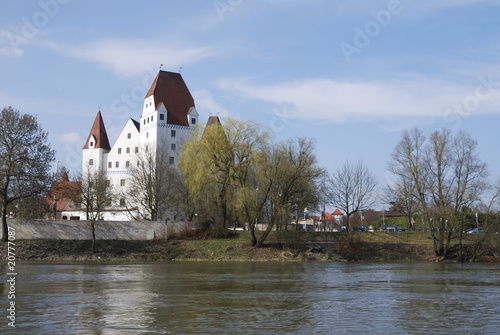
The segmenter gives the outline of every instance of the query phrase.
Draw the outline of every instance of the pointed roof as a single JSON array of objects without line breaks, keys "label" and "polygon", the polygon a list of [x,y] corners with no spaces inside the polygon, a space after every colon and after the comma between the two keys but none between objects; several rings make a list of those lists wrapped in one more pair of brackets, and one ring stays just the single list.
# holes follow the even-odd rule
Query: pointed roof
[{"label": "pointed roof", "polygon": [[207,127],[212,125],[215,124],[221,125],[221,124],[220,120],[218,116],[209,116],[209,118],[206,125]]},{"label": "pointed roof", "polygon": [[331,214],[334,215],[343,215],[343,213],[338,209],[337,209]]},{"label": "pointed roof", "polygon": [[92,136],[95,136],[96,140],[96,145],[95,143],[94,148],[100,148],[108,150],[112,150],[111,149],[104,124],[102,116],[100,110],[99,110],[96,117],[93,125],[85,145],[83,149],[89,149],[89,142]]},{"label": "pointed roof", "polygon": [[154,94],[155,108],[157,110],[162,102],[168,113],[167,120],[169,124],[185,126],[190,126],[187,117],[190,111],[191,107],[194,107],[194,100],[180,73],[176,73],[160,70],[145,97],[146,99]]}]

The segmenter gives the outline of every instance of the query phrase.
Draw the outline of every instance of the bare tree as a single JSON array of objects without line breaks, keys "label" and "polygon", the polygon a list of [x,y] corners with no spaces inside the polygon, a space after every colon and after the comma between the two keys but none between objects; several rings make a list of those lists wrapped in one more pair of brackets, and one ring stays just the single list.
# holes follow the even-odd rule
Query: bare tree
[{"label": "bare tree", "polygon": [[433,132],[427,141],[420,131],[416,128],[409,132],[404,132],[401,140],[392,154],[392,161],[389,165],[390,170],[400,178],[406,180],[410,180],[414,186],[415,197],[419,203],[422,214],[423,223],[429,225],[436,255],[445,257],[449,248],[452,235],[456,230],[462,231],[458,224],[464,221],[459,219],[459,215],[463,215],[463,209],[470,206],[479,199],[481,192],[486,188],[485,179],[488,175],[486,166],[479,158],[477,152],[477,143],[465,132],[460,132],[455,136],[447,129]]},{"label": "bare tree", "polygon": [[362,161],[358,161],[355,165],[348,162],[334,172],[329,181],[330,189],[330,193],[329,197],[332,204],[343,210],[346,216],[346,230],[350,232],[350,226],[349,221],[351,216],[362,209],[372,207],[374,203],[373,194],[377,184],[376,176],[364,165]]},{"label": "bare tree", "polygon": [[141,213],[142,219],[154,221],[162,220],[166,215],[169,205],[173,200],[180,181],[176,170],[169,160],[169,154],[166,144],[162,144],[156,151],[152,150],[147,150],[143,146],[135,156],[137,165],[129,168],[130,173],[129,184],[125,192],[125,196],[131,203],[138,204],[145,212]]},{"label": "bare tree", "polygon": [[47,188],[50,181],[49,172],[50,166],[54,159],[55,153],[48,143],[48,134],[42,129],[35,116],[21,113],[9,106],[3,109],[0,116],[0,199],[2,207],[2,240],[7,242],[7,209],[11,203],[42,194]]},{"label": "bare tree", "polygon": [[91,230],[92,238],[92,252],[95,253],[95,226],[96,222],[103,219],[102,212],[105,208],[107,203],[111,200],[112,196],[110,182],[104,178],[101,169],[90,165],[87,165],[82,173],[81,192],[81,204],[85,209],[87,222]]}]

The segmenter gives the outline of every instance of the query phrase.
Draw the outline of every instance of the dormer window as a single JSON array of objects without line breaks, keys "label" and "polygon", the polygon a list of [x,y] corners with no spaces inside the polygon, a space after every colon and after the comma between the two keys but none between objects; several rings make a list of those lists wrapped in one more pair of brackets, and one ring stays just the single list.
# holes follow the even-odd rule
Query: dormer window
[{"label": "dormer window", "polygon": [[196,124],[196,118],[191,118],[191,124],[194,125]]},{"label": "dormer window", "polygon": [[90,141],[90,147],[93,147],[94,146],[94,142],[92,141]]},{"label": "dormer window", "polygon": [[164,121],[165,117],[165,115],[161,113],[160,115],[159,113],[159,117],[161,121]]}]

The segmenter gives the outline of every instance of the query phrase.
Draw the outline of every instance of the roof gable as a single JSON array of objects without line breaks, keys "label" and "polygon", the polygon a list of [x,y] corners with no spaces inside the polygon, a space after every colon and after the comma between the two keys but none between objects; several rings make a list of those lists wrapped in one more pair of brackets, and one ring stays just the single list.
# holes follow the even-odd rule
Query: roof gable
[{"label": "roof gable", "polygon": [[187,126],[189,126],[187,115],[189,114],[191,107],[194,107],[194,100],[189,91],[180,73],[176,73],[160,70],[149,90],[147,93],[145,99],[153,95],[155,104],[155,111],[159,108],[161,103],[163,103],[168,113],[167,118],[169,124]]}]

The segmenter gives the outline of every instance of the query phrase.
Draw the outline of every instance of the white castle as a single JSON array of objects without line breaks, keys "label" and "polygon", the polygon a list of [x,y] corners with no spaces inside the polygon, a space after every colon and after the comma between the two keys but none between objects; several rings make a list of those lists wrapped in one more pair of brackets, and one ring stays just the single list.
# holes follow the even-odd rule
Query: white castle
[{"label": "white castle", "polygon": [[[197,124],[199,115],[196,111],[194,101],[180,73],[174,73],[160,70],[145,97],[142,114],[139,121],[130,118],[127,122],[112,147],[107,135],[102,116],[100,111],[98,112],[93,125],[83,149],[82,174],[90,166],[100,169],[112,185],[115,195],[123,194],[120,189],[124,190],[128,185],[132,164],[136,164],[136,154],[144,148],[158,152],[167,146],[169,164],[176,165],[182,144],[187,138],[191,127]],[[126,199],[122,198],[112,199],[111,210],[104,212],[104,220],[130,220],[131,216],[127,207]]]}]

